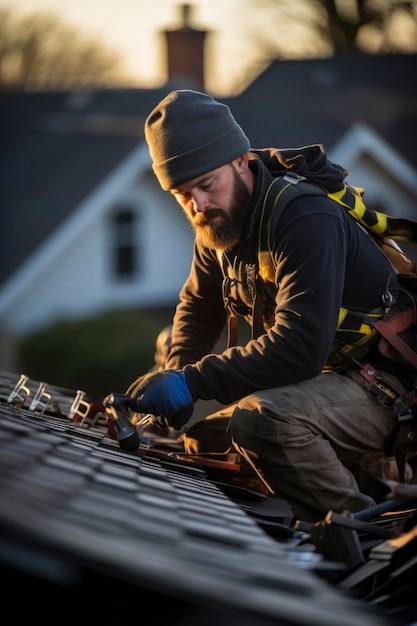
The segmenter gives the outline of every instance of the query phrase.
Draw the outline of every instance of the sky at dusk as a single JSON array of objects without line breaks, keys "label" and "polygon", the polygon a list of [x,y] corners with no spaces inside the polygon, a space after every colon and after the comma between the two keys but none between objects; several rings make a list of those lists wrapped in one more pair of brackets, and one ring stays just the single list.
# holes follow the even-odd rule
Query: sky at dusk
[{"label": "sky at dusk", "polygon": [[[127,72],[137,79],[139,87],[159,87],[166,79],[164,51],[161,42],[160,30],[176,28],[180,25],[180,2],[174,0],[0,0],[0,8],[10,7],[18,16],[40,11],[52,12],[58,16],[68,25],[79,29],[89,37],[100,40],[122,57]],[[226,94],[248,77],[257,58],[256,46],[248,44],[248,25],[255,25],[256,2],[248,0],[196,0],[189,3],[193,6],[191,23],[193,27],[209,31],[207,40],[206,55],[212,63],[206,68],[206,88],[219,95]]]},{"label": "sky at dusk", "polygon": [[[265,67],[265,43],[279,45],[286,58],[315,58],[332,55],[332,49],[313,33],[311,25],[323,16],[317,12],[317,4],[306,0],[196,0],[191,0],[191,27],[207,31],[205,76],[207,90],[217,97],[233,95],[245,88]],[[90,40],[97,40],[109,50],[117,53],[124,65],[124,70],[137,87],[146,88],[160,87],[166,80],[166,53],[162,30],[178,28],[182,24],[180,7],[182,3],[177,0],[0,0],[0,8],[10,8],[16,17],[23,17],[36,12],[53,13],[66,25],[78,31]],[[396,12],[390,25],[393,40],[402,41],[402,50],[410,52],[416,52],[417,14],[414,21],[407,20]],[[379,34],[364,28],[362,40],[370,52],[377,49]],[[344,0],[339,5],[345,8],[355,6],[354,0]],[[276,47],[271,56],[277,56]]]}]

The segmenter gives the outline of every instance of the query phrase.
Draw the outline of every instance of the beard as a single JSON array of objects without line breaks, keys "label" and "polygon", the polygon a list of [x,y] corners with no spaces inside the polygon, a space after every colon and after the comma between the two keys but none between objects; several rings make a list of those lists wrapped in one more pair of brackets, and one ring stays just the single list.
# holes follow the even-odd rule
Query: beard
[{"label": "beard", "polygon": [[[248,189],[232,165],[233,171],[233,184],[232,197],[228,213],[222,208],[215,207],[207,209],[202,213],[197,214],[194,219],[190,221],[201,244],[205,247],[222,251],[226,251],[232,249],[241,239],[243,234],[251,199],[251,196]],[[214,217],[221,217],[211,224],[211,221]]]}]

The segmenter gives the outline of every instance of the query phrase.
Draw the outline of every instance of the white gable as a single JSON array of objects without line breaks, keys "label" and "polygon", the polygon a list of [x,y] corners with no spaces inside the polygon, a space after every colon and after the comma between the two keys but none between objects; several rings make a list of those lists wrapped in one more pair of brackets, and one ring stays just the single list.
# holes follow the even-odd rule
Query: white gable
[{"label": "white gable", "polygon": [[356,122],[334,147],[329,153],[330,159],[344,166],[349,171],[348,180],[351,184],[365,189],[365,202],[379,205],[382,211],[392,216],[417,219],[417,173],[412,166],[370,127],[364,123]]},{"label": "white gable", "polygon": [[[21,336],[61,318],[76,318],[94,315],[106,309],[130,307],[168,306],[176,302],[179,290],[189,270],[194,234],[171,195],[161,191],[152,171],[147,145],[143,143],[73,211],[71,215],[26,261],[9,279],[3,287],[0,300],[0,327]],[[109,256],[111,247],[111,216],[116,206],[121,204],[130,206],[138,215],[135,239],[142,258],[141,273],[133,280],[117,281],[111,271]]]}]

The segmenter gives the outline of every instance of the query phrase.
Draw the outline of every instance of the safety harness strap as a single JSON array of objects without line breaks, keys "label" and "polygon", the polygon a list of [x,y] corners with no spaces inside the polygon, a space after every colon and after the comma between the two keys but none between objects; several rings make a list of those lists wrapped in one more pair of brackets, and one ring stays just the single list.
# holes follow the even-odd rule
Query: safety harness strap
[{"label": "safety harness strap", "polygon": [[[268,187],[264,197],[259,223],[257,261],[251,270],[251,275],[248,279],[248,286],[251,290],[253,299],[252,312],[252,338],[256,339],[264,332],[263,317],[263,306],[262,295],[258,286],[258,275],[262,251],[266,251],[270,254],[269,236],[272,216],[277,220],[291,200],[301,195],[326,195],[325,191],[311,184],[307,183],[305,177],[289,172],[281,177],[274,178]],[[229,308],[227,348],[237,345],[238,331],[237,314]]]},{"label": "safety harness strap", "polygon": [[[405,469],[408,456],[417,452],[417,423],[413,408],[417,405],[416,382],[411,392],[399,393],[389,387],[384,387],[384,382],[377,371],[367,363],[361,371],[361,375],[372,384],[371,391],[374,393],[380,391],[394,411],[398,421],[398,428],[393,439],[391,449],[388,454],[395,457],[399,474],[400,481],[405,483]],[[417,355],[387,323],[382,319],[372,323],[378,331],[401,356],[404,360],[408,362],[417,370]]]},{"label": "safety harness strap", "polygon": [[383,319],[373,322],[373,325],[384,338],[397,350],[400,355],[414,367],[417,369],[417,355],[388,325]]}]

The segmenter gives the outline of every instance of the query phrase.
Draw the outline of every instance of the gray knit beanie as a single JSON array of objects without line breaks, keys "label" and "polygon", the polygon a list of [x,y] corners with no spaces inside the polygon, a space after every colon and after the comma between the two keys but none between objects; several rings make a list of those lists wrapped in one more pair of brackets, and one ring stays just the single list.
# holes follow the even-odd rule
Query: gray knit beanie
[{"label": "gray knit beanie", "polygon": [[251,144],[242,129],[235,120],[228,106],[216,101],[209,95],[191,90],[177,90],[170,93],[157,105],[147,118],[145,124],[145,136],[153,163],[153,169],[163,190],[168,190],[228,163],[249,150]]}]

